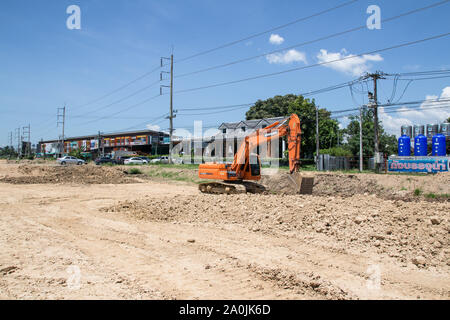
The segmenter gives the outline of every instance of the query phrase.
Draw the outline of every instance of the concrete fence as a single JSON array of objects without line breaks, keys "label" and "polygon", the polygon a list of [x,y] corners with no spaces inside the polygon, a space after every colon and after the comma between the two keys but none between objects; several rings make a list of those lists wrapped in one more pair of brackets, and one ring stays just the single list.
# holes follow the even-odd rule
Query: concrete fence
[{"label": "concrete fence", "polygon": [[321,171],[345,170],[349,170],[350,168],[350,163],[349,158],[345,157],[338,157],[332,156],[328,154],[320,154],[318,160],[318,170]]}]

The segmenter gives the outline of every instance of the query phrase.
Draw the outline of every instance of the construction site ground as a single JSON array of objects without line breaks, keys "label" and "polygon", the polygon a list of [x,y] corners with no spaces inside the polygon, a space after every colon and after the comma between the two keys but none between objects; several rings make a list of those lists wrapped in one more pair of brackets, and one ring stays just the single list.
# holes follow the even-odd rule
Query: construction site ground
[{"label": "construction site ground", "polygon": [[423,175],[388,175],[305,172],[315,178],[313,195],[295,195],[295,188],[286,178],[286,170],[260,180],[268,188],[265,194],[212,195],[199,193],[197,173],[194,166],[100,166],[91,165],[62,167],[53,162],[20,162],[0,160],[0,299],[450,299],[450,249],[449,244],[450,222],[450,174]]}]

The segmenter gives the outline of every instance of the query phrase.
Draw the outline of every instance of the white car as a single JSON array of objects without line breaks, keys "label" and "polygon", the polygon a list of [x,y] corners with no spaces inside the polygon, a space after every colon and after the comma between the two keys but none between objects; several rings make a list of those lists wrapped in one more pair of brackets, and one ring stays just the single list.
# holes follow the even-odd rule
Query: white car
[{"label": "white car", "polygon": [[125,159],[124,162],[125,165],[132,164],[143,164],[148,163],[147,161],[137,157],[133,157],[131,158]]},{"label": "white car", "polygon": [[57,161],[59,164],[64,165],[69,164],[73,164],[80,165],[85,164],[85,161],[72,156],[63,156],[65,157],[58,158]]},{"label": "white car", "polygon": [[159,163],[168,164],[169,162],[169,157],[167,156],[164,156],[154,159],[151,160],[151,163]]}]

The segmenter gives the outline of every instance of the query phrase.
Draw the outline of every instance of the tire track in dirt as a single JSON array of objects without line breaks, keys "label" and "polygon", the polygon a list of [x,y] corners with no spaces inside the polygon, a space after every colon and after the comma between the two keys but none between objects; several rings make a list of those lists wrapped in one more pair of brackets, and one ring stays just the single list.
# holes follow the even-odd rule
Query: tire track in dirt
[{"label": "tire track in dirt", "polygon": [[[132,273],[141,280],[145,279],[154,286],[163,286],[159,290],[178,299],[183,298],[224,298],[263,299],[273,297],[273,286],[264,281],[252,279],[252,273],[244,267],[231,264],[222,256],[216,253],[202,251],[194,244],[184,244],[169,242],[158,235],[130,232],[124,234],[121,230],[116,230],[110,226],[105,228],[106,219],[90,218],[88,227],[83,221],[73,220],[70,224],[69,234],[71,238],[82,239],[81,242],[89,241],[89,251],[102,252],[104,256],[108,253],[118,255],[117,245],[120,247],[121,264],[114,266],[120,269],[124,268],[123,261],[134,262]],[[67,220],[61,223],[60,219],[56,218],[51,224],[53,228],[61,228],[61,225],[68,225]],[[93,249],[91,244],[99,238],[101,239],[100,244],[95,244]],[[103,227],[99,233],[98,224]],[[290,292],[290,298],[297,296]],[[279,298],[285,296],[280,294]]]}]

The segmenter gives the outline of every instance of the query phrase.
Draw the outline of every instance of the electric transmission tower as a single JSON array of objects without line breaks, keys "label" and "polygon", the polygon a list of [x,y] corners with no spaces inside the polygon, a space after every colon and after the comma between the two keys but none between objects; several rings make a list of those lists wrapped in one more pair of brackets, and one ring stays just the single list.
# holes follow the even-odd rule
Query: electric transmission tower
[{"label": "electric transmission tower", "polygon": [[173,108],[173,52],[170,57],[171,58],[163,57],[161,59],[161,67],[163,67],[163,60],[170,60],[170,72],[164,71],[163,70],[160,74],[160,79],[162,82],[163,78],[163,73],[170,73],[170,84],[169,86],[165,85],[161,85],[160,88],[160,94],[162,94],[162,87],[169,87],[170,89],[170,105],[169,116],[167,117],[170,121],[170,125],[169,158],[169,163],[172,163],[172,159],[173,139],[173,118],[175,118]]},{"label": "electric transmission tower", "polygon": [[64,152],[64,142],[65,138],[64,134],[65,128],[65,122],[66,106],[65,106],[61,108],[57,108],[57,127],[63,126],[62,127],[62,133],[60,137],[59,148],[59,156],[62,156]]}]

